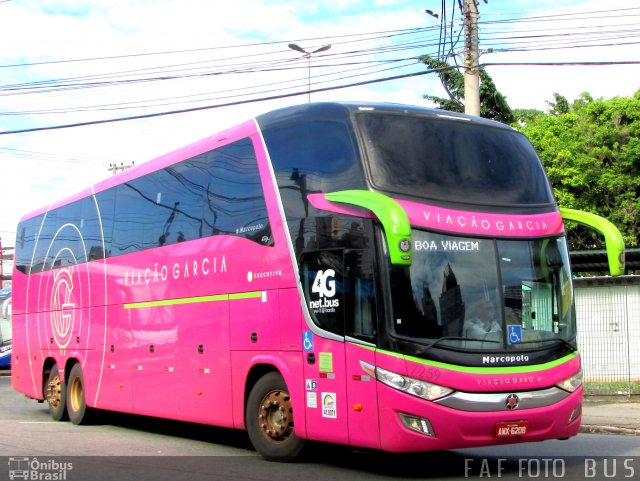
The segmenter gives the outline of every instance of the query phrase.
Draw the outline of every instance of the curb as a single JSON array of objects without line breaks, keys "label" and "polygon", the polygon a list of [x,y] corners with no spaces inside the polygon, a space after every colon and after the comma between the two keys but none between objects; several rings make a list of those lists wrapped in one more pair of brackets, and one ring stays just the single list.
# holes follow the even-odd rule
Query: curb
[{"label": "curb", "polygon": [[636,428],[632,428],[613,426],[592,425],[588,424],[583,424],[580,428],[579,432],[583,433],[596,434],[612,434],[631,435],[640,436],[640,429]]}]

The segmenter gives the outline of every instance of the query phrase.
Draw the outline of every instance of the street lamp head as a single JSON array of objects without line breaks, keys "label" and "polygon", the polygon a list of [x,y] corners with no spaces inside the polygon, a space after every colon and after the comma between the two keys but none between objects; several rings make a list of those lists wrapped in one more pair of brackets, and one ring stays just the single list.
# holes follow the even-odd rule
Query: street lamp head
[{"label": "street lamp head", "polygon": [[329,50],[331,47],[331,45],[325,45],[317,49],[310,52],[306,50],[298,45],[294,43],[291,43],[287,45],[291,49],[299,52],[303,54],[307,57],[313,54]]},{"label": "street lamp head", "polygon": [[304,54],[308,54],[308,52],[298,45],[294,43],[291,43],[287,46],[291,49],[299,52]]},{"label": "street lamp head", "polygon": [[325,45],[317,49],[310,53],[316,54],[315,53],[326,51],[330,49],[331,47],[331,45],[329,44],[327,45]]},{"label": "street lamp head", "polygon": [[425,12],[426,13],[431,16],[437,19],[439,18],[439,15],[433,12],[432,10],[426,9]]}]

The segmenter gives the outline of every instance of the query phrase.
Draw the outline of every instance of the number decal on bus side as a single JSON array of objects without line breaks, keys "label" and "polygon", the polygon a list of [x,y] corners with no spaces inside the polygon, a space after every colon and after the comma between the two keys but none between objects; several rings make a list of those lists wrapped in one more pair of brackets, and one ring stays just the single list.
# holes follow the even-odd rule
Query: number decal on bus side
[{"label": "number decal on bus side", "polygon": [[438,369],[432,367],[421,365],[413,365],[411,369],[410,376],[418,378],[422,380],[429,381],[435,381],[442,375]]}]

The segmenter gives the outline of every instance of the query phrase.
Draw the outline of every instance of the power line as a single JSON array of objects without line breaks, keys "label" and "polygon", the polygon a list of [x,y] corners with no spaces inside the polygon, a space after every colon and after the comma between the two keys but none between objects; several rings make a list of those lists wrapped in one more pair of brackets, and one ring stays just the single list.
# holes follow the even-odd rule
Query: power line
[{"label": "power line", "polygon": [[[118,118],[74,123],[54,126],[25,129],[10,131],[0,132],[0,135],[5,135],[70,128],[93,125],[141,119],[185,113],[239,105],[286,98],[308,94],[309,90],[292,93],[275,95],[254,99],[244,100],[213,105],[147,114]],[[423,71],[378,79],[363,81],[344,85],[312,89],[309,93],[317,93],[359,86],[424,75],[436,72],[443,69],[432,69]]]},{"label": "power line", "polygon": [[[0,65],[0,68],[27,67],[42,65],[69,63],[88,62],[105,60],[124,59],[151,56],[169,55],[199,52],[206,52],[218,50],[226,50],[240,48],[275,45],[286,45],[289,41],[272,41],[270,42],[257,42],[253,43],[232,45],[168,51],[152,52],[145,52],[130,54],[83,58],[77,59],[67,59]],[[373,35],[381,35],[376,39],[423,32],[434,29],[432,27],[416,27],[404,29],[379,31],[335,36],[315,37],[292,40],[297,43],[304,43],[331,40],[332,44],[340,43],[335,39],[357,37]],[[257,56],[262,54],[252,54],[239,57],[242,58]]]},{"label": "power line", "polygon": [[489,62],[480,64],[482,67],[491,66],[600,66],[623,65],[640,65],[640,60],[636,61],[594,61],[572,62],[499,62]]},{"label": "power line", "polygon": [[[61,114],[77,112],[133,109],[155,107],[180,103],[191,103],[260,94],[268,92],[279,91],[295,88],[304,87],[307,83],[307,78],[289,80],[253,85],[242,88],[234,88],[212,92],[181,96],[167,97],[156,99],[137,100],[128,102],[121,102],[110,104],[91,105],[72,109],[43,109],[27,111],[4,111],[1,115],[18,115]],[[322,84],[359,77],[414,65],[420,60],[416,57],[375,62],[375,71],[368,64],[372,62],[365,62],[365,66],[357,68],[351,68],[344,70],[335,70],[330,73],[322,74],[312,77],[316,79],[332,76],[328,79],[315,81],[314,84]],[[351,75],[338,76],[343,73],[348,73]],[[298,81],[300,83],[293,85],[287,85]],[[365,72],[355,73],[361,69]],[[348,65],[357,65],[357,63],[351,63]],[[220,95],[228,92],[229,95]]]},{"label": "power line", "polygon": [[[79,88],[93,88],[126,84],[194,78],[198,78],[215,75],[237,74],[270,71],[275,71],[272,67],[281,64],[299,65],[301,69],[301,64],[291,61],[275,60],[268,60],[264,62],[253,62],[238,63],[219,66],[217,70],[201,72],[171,74],[167,74],[167,68],[198,64],[203,62],[193,62],[186,64],[180,64],[172,66],[157,67],[121,72],[35,82],[22,84],[6,85],[0,88],[4,92],[13,95],[23,90],[27,93],[45,93],[63,90],[73,90]],[[326,57],[339,58],[347,58],[354,55],[378,54],[394,50],[418,49],[431,46],[428,43],[414,43],[377,47],[373,49],[359,50],[345,53],[338,56],[331,55]],[[116,76],[153,71],[161,68],[166,70],[154,77],[132,77],[119,80],[112,80]],[[496,37],[492,38],[500,41],[526,38],[544,38],[543,34],[526,37]],[[104,78],[105,80],[96,82],[74,83],[70,80],[87,80],[91,78],[95,79]],[[570,35],[565,32],[560,38]],[[255,57],[254,53],[244,58]],[[494,41],[483,38],[483,42]],[[285,67],[282,69],[297,68],[295,67]],[[203,65],[202,69],[211,67]],[[411,33],[417,30],[412,28]],[[206,62],[211,64],[211,59]]]},{"label": "power line", "polygon": [[54,153],[20,149],[7,147],[0,147],[0,155],[3,155],[25,159],[40,161],[82,164],[89,162],[89,161],[94,162],[97,160],[103,162],[108,162],[108,160],[91,157],[93,158],[66,154],[60,154]]},{"label": "power line", "polygon": [[[264,73],[279,73],[307,69],[307,63],[297,58],[283,58],[285,50],[269,48],[286,42],[259,43],[163,52],[150,52],[117,56],[59,60],[41,63],[63,63],[136,58],[140,56],[208,53],[212,50],[226,51],[247,46],[262,46],[270,51],[237,56],[225,55],[221,58],[154,66],[0,86],[0,97],[18,99],[25,95],[39,95],[36,100],[27,96],[23,107],[15,102],[12,110],[5,108],[0,115],[13,116],[79,113],[83,112],[129,110],[145,115],[151,109],[181,103],[191,104],[259,96],[270,93],[277,98],[296,95],[307,77],[274,79],[269,82],[260,82]],[[415,28],[354,34],[335,37],[317,37],[299,41],[303,42],[320,40],[353,48],[342,52],[333,49],[331,54],[317,56],[312,67],[314,83],[326,85],[365,76],[377,76],[390,69],[407,68],[418,61],[418,52],[431,56],[436,51],[456,61],[455,51],[461,30],[454,26],[457,0],[451,0],[451,13],[439,27]],[[544,28],[540,30],[520,29],[507,32],[494,30],[503,25],[523,25],[534,22],[546,24],[548,19],[580,21],[598,18],[618,18],[635,16],[640,8],[629,8],[553,15],[536,15],[523,18],[511,18],[480,22],[482,44],[491,48],[493,52],[545,51],[635,45],[634,37],[640,36],[640,30],[619,28],[633,26],[607,20],[598,25],[572,25],[571,29],[561,28],[562,22],[554,24],[559,28]],[[110,102],[85,102],[83,92],[106,88],[119,96]],[[215,89],[201,80],[234,75],[233,88]],[[168,82],[183,82],[178,90],[189,91],[188,95],[165,95],[152,87],[164,85]],[[133,86],[134,90],[124,90],[123,86]],[[337,84],[336,89],[345,88]],[[256,61],[256,54],[262,58]]]},{"label": "power line", "polygon": [[[309,94],[308,90],[263,97],[191,108],[116,118],[74,123],[1,132],[0,135],[8,135],[70,128],[143,119],[219,108],[299,96]],[[599,66],[622,65],[640,65],[640,60],[636,61],[596,61],[574,62],[489,62],[480,64],[475,67],[500,66],[549,66],[553,67],[570,66]],[[448,67],[417,72],[341,85],[312,89],[310,93],[317,93],[354,87],[425,75],[440,72],[444,70],[458,68],[456,67]]]}]

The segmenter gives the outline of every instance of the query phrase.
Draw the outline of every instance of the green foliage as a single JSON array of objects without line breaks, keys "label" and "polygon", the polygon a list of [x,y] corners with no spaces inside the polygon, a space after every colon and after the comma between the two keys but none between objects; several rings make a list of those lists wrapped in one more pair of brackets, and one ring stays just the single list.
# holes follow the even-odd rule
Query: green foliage
[{"label": "green foliage", "polygon": [[464,113],[464,104],[462,100],[464,99],[464,76],[456,69],[452,68],[447,63],[434,59],[427,55],[420,57],[421,61],[431,69],[439,70],[438,74],[444,87],[450,98],[442,98],[424,94],[424,98],[437,104],[438,108],[455,112]]},{"label": "green foliage", "polygon": [[[606,217],[620,229],[627,245],[640,245],[640,90],[631,98],[593,99],[588,93],[584,93],[571,104],[561,95],[555,93],[553,102],[548,102],[550,109],[546,114],[527,111],[517,111],[514,126],[527,135],[536,149],[546,169],[560,206],[588,211]],[[594,232],[580,226],[573,226],[568,230],[570,244],[573,249],[601,247],[601,240]]]},{"label": "green foliage", "polygon": [[[527,135],[536,149],[546,169],[560,206],[588,211],[606,217],[619,228],[628,246],[640,245],[640,90],[631,98],[595,99],[586,92],[571,103],[562,95],[555,93],[552,100],[547,102],[549,108],[547,112],[531,109],[512,111],[503,95],[498,92],[490,76],[480,68],[480,90],[481,116],[511,124]],[[464,113],[464,75],[459,70],[428,56],[419,59],[430,68],[439,70],[439,75],[449,98],[424,95],[425,99],[433,101],[439,108]],[[602,246],[602,240],[596,232],[580,225],[569,225],[567,230],[571,249],[587,249]]]},{"label": "green foliage", "polygon": [[[419,59],[431,69],[438,69],[440,78],[445,89],[449,95],[449,98],[443,98],[424,94],[424,98],[433,102],[441,109],[464,113],[464,74],[444,62],[437,60],[425,55]],[[515,120],[513,113],[507,102],[506,98],[498,91],[492,79],[482,66],[479,70],[480,76],[480,116],[509,124]]]}]

